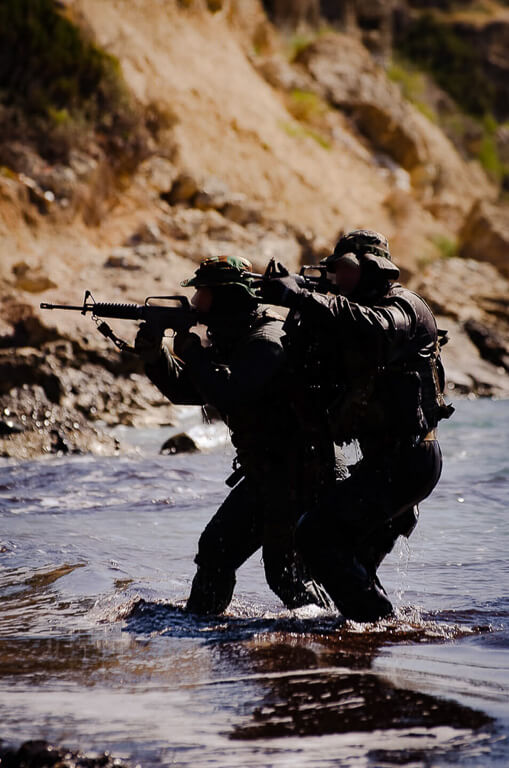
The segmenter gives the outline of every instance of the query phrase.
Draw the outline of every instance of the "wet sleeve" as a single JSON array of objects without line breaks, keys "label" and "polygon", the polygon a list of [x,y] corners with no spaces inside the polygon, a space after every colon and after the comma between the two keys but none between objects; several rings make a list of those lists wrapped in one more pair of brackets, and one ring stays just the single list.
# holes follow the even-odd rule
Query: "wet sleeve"
[{"label": "wet sleeve", "polygon": [[206,349],[195,347],[186,357],[186,369],[196,389],[201,395],[204,401],[215,406],[221,411],[229,411],[237,406],[255,402],[266,396],[276,375],[281,369],[284,363],[284,350],[280,343],[265,338],[255,337],[241,345],[232,358],[228,365],[217,365],[206,353]]},{"label": "wet sleeve", "polygon": [[174,404],[183,405],[203,405],[204,401],[189,375],[186,365],[172,355],[164,346],[159,359],[155,364],[145,364],[146,375],[160,391],[165,396]]},{"label": "wet sleeve", "polygon": [[303,291],[299,301],[299,310],[304,321],[319,331],[337,336],[340,345],[357,346],[373,362],[384,364],[397,359],[407,343],[412,340],[416,332],[417,320],[415,312],[410,305],[395,298],[385,306],[365,306],[349,300],[342,296],[332,297]]}]

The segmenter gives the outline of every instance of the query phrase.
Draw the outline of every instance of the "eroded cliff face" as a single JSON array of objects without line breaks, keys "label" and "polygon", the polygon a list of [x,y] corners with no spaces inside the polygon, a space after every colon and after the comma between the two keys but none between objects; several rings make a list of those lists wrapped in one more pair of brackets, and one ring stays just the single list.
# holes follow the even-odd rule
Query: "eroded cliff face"
[{"label": "eroded cliff face", "polygon": [[[71,149],[66,162],[49,162],[19,137],[0,146],[3,169],[0,179],[1,298],[0,365],[4,374],[0,405],[4,412],[0,450],[14,452],[14,443],[33,453],[66,449],[116,451],[119,446],[93,434],[79,441],[92,419],[136,424],[172,420],[171,411],[144,380],[138,362],[106,347],[93,325],[79,314],[41,312],[39,301],[79,303],[86,288],[99,300],[142,302],[146,295],[181,293],[180,281],[192,273],[201,257],[229,252],[249,257],[259,272],[273,255],[294,270],[304,263],[315,263],[328,252],[340,231],[363,226],[385,232],[405,280],[422,291],[454,334],[444,352],[452,391],[508,396],[509,326],[507,299],[507,208],[497,200],[498,190],[476,161],[465,160],[444,133],[405,98],[358,36],[334,30],[319,36],[289,60],[288,42],[269,21],[258,0],[233,0],[215,3],[171,3],[155,0],[69,0],[64,4],[67,17],[87,28],[100,47],[118,59],[130,94],[134,94],[146,128],[146,145],[133,171],[113,169],[99,137]],[[115,331],[132,341],[135,324],[116,323]],[[41,405],[29,411],[30,398]]]}]

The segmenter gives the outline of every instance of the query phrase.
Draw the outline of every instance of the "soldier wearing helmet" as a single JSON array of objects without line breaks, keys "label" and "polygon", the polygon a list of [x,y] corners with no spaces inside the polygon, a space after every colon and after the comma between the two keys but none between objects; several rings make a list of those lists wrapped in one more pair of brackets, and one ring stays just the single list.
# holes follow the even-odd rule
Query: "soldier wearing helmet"
[{"label": "soldier wearing helmet", "polygon": [[400,272],[391,259],[387,238],[371,230],[355,230],[340,237],[332,253],[324,261],[333,297],[305,290],[283,267],[280,276],[265,280],[262,292],[266,302],[290,307],[298,321],[287,325],[289,335],[318,338],[319,359],[313,365],[320,373],[320,385],[328,401],[329,420],[335,441],[340,444],[356,441],[363,455],[346,480],[336,483],[334,490],[323,498],[323,503],[303,516],[297,528],[297,542],[312,575],[319,579],[345,617],[363,621],[376,620],[392,613],[392,606],[375,572],[399,535],[409,536],[417,521],[417,504],[431,493],[440,477],[442,462],[435,431],[439,420],[454,410],[443,399],[444,374],[438,350],[445,333],[438,330],[432,311],[422,298],[395,282]]},{"label": "soldier wearing helmet", "polygon": [[282,318],[261,307],[250,262],[245,258],[222,256],[203,259],[193,277],[181,284],[197,289],[191,301],[199,311],[206,314],[208,346],[204,346],[196,333],[177,333],[172,353],[149,328],[140,328],[135,345],[145,360],[145,372],[163,394],[176,404],[209,404],[217,409],[228,426],[237,454],[234,464],[237,469],[229,480],[232,490],[201,535],[195,560],[197,568],[187,606],[188,611],[204,614],[220,613],[227,608],[233,594],[236,569],[261,546],[266,576],[269,585],[287,607],[294,608],[311,603],[328,604],[326,597],[307,575],[294,544],[295,524],[304,510],[301,503],[308,492],[306,486],[309,479],[309,452],[312,448],[321,456],[319,472],[311,479],[315,484],[321,476],[334,484],[334,450],[332,441],[325,445],[320,431],[316,429],[313,437],[296,422],[289,398],[289,374],[282,342]]}]

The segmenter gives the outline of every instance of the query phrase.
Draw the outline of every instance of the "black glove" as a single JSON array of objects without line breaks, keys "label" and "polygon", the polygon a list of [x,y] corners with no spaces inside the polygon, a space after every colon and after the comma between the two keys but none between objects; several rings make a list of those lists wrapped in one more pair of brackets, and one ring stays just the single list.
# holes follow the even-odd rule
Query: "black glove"
[{"label": "black glove", "polygon": [[270,304],[291,307],[295,306],[295,300],[301,292],[299,284],[299,276],[290,274],[287,268],[282,263],[271,260],[264,275],[260,290],[262,298],[265,302]]},{"label": "black glove", "polygon": [[173,342],[173,348],[175,355],[185,362],[190,353],[199,348],[201,349],[201,344],[200,337],[195,333],[187,331],[179,331],[175,336]]},{"label": "black glove", "polygon": [[135,351],[146,364],[153,364],[158,360],[161,353],[164,330],[144,321],[140,326],[134,342],[134,347]]},{"label": "black glove", "polygon": [[297,276],[291,275],[284,277],[276,277],[263,280],[261,288],[261,294],[264,301],[269,304],[291,307],[295,307],[295,301],[302,292],[297,280]]}]

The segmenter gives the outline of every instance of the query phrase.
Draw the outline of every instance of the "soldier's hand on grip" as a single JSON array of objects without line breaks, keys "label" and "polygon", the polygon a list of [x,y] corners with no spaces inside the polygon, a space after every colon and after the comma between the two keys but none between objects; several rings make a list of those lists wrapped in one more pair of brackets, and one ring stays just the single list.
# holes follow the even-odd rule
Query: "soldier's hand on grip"
[{"label": "soldier's hand on grip", "polygon": [[185,361],[188,354],[193,350],[199,347],[201,348],[201,342],[199,336],[195,333],[184,331],[178,331],[174,338],[173,345],[174,352],[176,356]]},{"label": "soldier's hand on grip", "polygon": [[157,361],[161,353],[162,338],[164,331],[147,322],[141,323],[135,339],[134,346],[135,351],[145,363],[152,364]]}]

